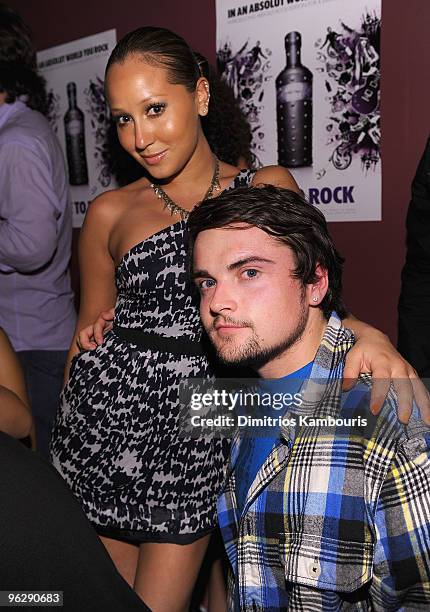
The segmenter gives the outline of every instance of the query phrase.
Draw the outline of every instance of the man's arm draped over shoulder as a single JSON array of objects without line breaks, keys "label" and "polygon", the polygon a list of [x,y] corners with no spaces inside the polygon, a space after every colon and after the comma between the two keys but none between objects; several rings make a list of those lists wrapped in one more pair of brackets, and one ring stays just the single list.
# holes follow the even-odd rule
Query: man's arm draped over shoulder
[{"label": "man's arm draped over shoulder", "polygon": [[4,272],[14,271],[23,272],[37,271],[51,260],[57,245],[57,220],[60,214],[58,200],[53,188],[53,178],[48,155],[32,147],[13,142],[0,145],[0,270]]}]

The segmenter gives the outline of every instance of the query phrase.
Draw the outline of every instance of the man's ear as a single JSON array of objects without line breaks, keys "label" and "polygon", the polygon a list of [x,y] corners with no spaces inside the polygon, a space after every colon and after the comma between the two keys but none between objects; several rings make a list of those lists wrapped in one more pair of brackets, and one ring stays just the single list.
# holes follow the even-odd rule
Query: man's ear
[{"label": "man's ear", "polygon": [[319,306],[323,300],[327,292],[329,287],[328,278],[328,271],[319,264],[317,264],[315,271],[316,281],[308,285],[309,289],[308,293],[309,305],[314,306]]}]

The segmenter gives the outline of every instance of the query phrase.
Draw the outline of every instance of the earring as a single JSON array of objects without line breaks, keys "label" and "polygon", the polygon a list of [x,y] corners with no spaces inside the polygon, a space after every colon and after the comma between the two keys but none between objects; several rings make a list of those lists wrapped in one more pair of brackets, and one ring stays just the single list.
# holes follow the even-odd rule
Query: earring
[{"label": "earring", "polygon": [[318,298],[317,297],[313,297],[312,300],[314,302],[318,302]]}]

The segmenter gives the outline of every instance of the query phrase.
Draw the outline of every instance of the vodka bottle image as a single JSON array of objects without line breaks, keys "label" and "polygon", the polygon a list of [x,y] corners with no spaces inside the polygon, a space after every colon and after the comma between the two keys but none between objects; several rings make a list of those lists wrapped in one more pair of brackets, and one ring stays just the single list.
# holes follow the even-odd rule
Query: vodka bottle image
[{"label": "vodka bottle image", "polygon": [[285,36],[286,66],[276,79],[277,105],[278,164],[283,166],[289,167],[312,166],[312,85],[313,77],[311,71],[301,64],[301,34],[297,32],[290,32]]},{"label": "vodka bottle image", "polygon": [[84,185],[88,184],[88,172],[85,145],[85,134],[84,113],[78,108],[76,100],[76,82],[70,82],[67,86],[67,91],[69,106],[64,118],[65,133],[66,139],[66,148],[69,176],[70,185]]}]

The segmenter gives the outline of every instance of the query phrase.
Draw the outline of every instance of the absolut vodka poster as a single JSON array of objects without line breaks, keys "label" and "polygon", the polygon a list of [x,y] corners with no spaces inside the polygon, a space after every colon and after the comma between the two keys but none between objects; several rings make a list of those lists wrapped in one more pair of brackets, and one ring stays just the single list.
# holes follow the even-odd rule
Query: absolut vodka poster
[{"label": "absolut vodka poster", "polygon": [[103,82],[106,63],[111,52],[116,43],[116,30],[110,30],[105,32],[84,38],[45,50],[37,54],[38,68],[46,79],[49,99],[49,119],[62,146],[67,164],[74,227],[81,226],[90,201],[100,193],[117,186],[110,171],[107,134],[109,127],[109,113],[105,99]]},{"label": "absolut vodka poster", "polygon": [[253,135],[253,151],[256,165],[280,164],[289,167],[311,203],[316,204],[330,221],[373,221],[381,219],[381,184],[379,87],[380,59],[381,0],[268,0],[249,2],[230,0],[217,0],[217,62],[219,71],[234,90],[250,123]]}]

